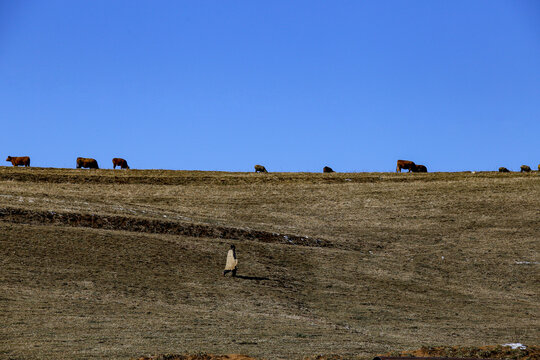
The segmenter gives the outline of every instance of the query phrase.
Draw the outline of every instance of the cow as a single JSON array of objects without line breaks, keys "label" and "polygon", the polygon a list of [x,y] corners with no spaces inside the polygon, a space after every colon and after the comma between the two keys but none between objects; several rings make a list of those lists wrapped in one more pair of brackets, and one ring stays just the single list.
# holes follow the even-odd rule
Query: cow
[{"label": "cow", "polygon": [[265,167],[261,165],[256,165],[254,166],[256,174],[258,172],[262,172],[267,173],[267,171]]},{"label": "cow", "polygon": [[511,172],[506,168],[504,167],[500,167],[499,170],[499,172],[503,173],[507,172]]},{"label": "cow", "polygon": [[538,170],[540,173],[540,163],[538,166]]},{"label": "cow", "polygon": [[427,167],[424,165],[415,165],[412,170],[414,172],[423,172],[427,173]]},{"label": "cow", "polygon": [[326,165],[323,169],[323,173],[333,173],[334,171],[333,169],[327,166]]},{"label": "cow", "polygon": [[520,168],[520,172],[531,172],[531,168],[530,167],[526,165],[522,165]]},{"label": "cow", "polygon": [[120,166],[121,169],[130,169],[128,165],[126,160],[121,158],[114,158],[112,159],[113,167],[115,170],[116,166]]},{"label": "cow", "polygon": [[396,172],[401,172],[402,169],[408,169],[410,173],[412,171],[413,171],[416,165],[413,161],[403,160],[399,160],[398,159],[397,164]]},{"label": "cow", "polygon": [[96,160],[91,158],[86,158],[78,157],[76,163],[76,168],[84,168],[95,169],[99,169],[98,164]]},{"label": "cow", "polygon": [[20,157],[16,157],[8,156],[6,160],[11,162],[13,166],[22,166],[29,167],[30,165],[30,157],[26,156]]}]

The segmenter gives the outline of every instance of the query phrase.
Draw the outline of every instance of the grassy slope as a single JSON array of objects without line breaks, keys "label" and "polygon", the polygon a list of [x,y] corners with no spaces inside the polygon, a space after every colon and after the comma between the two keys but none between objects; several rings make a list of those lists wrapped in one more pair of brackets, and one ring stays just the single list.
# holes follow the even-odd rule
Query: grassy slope
[{"label": "grassy slope", "polygon": [[[39,210],[108,214],[232,226],[324,238],[335,246],[324,249],[244,241],[184,237],[56,226],[12,224],[0,221],[2,269],[0,273],[2,320],[6,325],[1,334],[0,354],[27,358],[48,355],[74,358],[130,357],[150,353],[200,351],[219,353],[239,352],[257,356],[293,358],[320,353],[337,353],[369,357],[375,353],[431,345],[480,345],[519,341],[532,344],[539,339],[538,264],[520,265],[516,261],[539,262],[540,176],[536,174],[254,174],[154,171],[91,171],[0,168],[0,206]],[[240,260],[240,279],[221,278],[220,273],[229,243],[236,243]]]}]

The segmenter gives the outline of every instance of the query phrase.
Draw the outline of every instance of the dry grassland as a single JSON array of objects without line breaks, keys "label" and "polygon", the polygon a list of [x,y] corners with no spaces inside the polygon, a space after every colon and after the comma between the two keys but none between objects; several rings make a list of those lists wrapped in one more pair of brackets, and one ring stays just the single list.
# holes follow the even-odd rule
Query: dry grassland
[{"label": "dry grassland", "polygon": [[[272,174],[169,171],[80,170],[0,167],[0,322],[0,357],[17,359],[60,358],[127,358],[160,353],[239,353],[271,359],[294,359],[321,354],[339,354],[347,358],[370,358],[379,353],[439,345],[478,346],[517,342],[533,345],[540,339],[540,277],[540,174],[458,173],[410,174],[372,173],[338,174],[279,173]],[[287,234],[326,241],[327,247],[293,245],[230,235],[190,236],[114,227],[97,224],[47,222],[43,213],[91,215],[159,224],[200,225],[271,234]],[[239,255],[239,278],[221,277],[226,251],[233,242]],[[8,209],[42,214],[34,218],[6,216]]]}]

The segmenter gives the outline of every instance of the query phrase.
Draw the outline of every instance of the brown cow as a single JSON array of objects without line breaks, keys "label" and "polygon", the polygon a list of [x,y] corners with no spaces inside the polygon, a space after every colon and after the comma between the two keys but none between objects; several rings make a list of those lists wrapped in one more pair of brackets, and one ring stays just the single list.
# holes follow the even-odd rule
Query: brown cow
[{"label": "brown cow", "polygon": [[520,168],[520,172],[531,172],[531,168],[530,167],[526,165],[522,165]]},{"label": "brown cow", "polygon": [[323,173],[333,173],[334,171],[333,169],[327,166],[326,165],[323,169]]},{"label": "brown cow", "polygon": [[499,170],[499,172],[510,172],[507,168],[503,167],[500,167]]},{"label": "brown cow", "polygon": [[126,160],[121,158],[114,158],[112,159],[113,167],[115,170],[116,166],[120,166],[121,169],[130,169],[128,165]]},{"label": "brown cow", "polygon": [[255,168],[255,172],[263,172],[267,173],[267,171],[264,166],[260,165],[255,165],[254,168]]},{"label": "brown cow", "polygon": [[77,166],[75,167],[80,168],[99,169],[98,164],[96,160],[91,158],[86,158],[78,157],[76,162]]},{"label": "brown cow", "polygon": [[29,167],[30,165],[30,157],[26,156],[20,157],[14,157],[8,156],[6,160],[11,162],[13,166],[22,166]]},{"label": "brown cow", "polygon": [[414,172],[423,172],[427,173],[427,167],[424,165],[415,165],[413,169],[411,170]]},{"label": "brown cow", "polygon": [[410,173],[414,169],[416,165],[413,161],[403,160],[399,160],[398,159],[397,164],[396,172],[401,172],[402,169],[408,169]]}]

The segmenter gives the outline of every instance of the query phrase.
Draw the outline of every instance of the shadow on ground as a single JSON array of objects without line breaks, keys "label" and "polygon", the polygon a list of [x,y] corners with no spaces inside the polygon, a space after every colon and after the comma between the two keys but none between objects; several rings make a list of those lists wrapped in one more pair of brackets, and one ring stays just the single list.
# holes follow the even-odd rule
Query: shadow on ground
[{"label": "shadow on ground", "polygon": [[271,280],[270,278],[266,277],[249,276],[241,275],[236,275],[236,279],[237,278],[245,280]]}]

